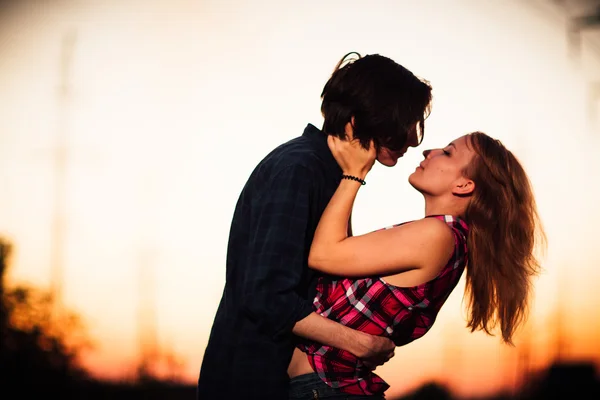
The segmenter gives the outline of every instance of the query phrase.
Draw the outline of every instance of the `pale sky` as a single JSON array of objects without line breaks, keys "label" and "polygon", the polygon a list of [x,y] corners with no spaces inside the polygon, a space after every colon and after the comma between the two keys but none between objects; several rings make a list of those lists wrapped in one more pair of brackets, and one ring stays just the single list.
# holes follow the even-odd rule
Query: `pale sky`
[{"label": "pale sky", "polygon": [[[600,333],[600,324],[590,319],[600,305],[598,261],[594,232],[599,222],[598,201],[600,111],[594,120],[588,117],[588,82],[600,80],[600,54],[583,49],[583,62],[569,58],[563,18],[540,5],[545,1],[370,1],[260,1],[251,5],[241,1],[55,1],[52,6],[19,7],[0,16],[0,182],[3,192],[0,210],[0,232],[16,244],[11,281],[50,285],[50,244],[53,192],[53,150],[61,113],[66,117],[69,146],[64,281],[65,303],[82,314],[98,347],[84,358],[87,366],[101,377],[131,376],[139,350],[140,268],[153,271],[156,332],[161,348],[185,360],[183,378],[195,381],[224,281],[227,234],[237,196],[256,163],[275,146],[302,133],[307,122],[321,126],[319,93],[340,57],[349,51],[384,54],[431,82],[435,97],[423,146],[409,151],[394,169],[376,165],[357,200],[353,218],[355,232],[360,233],[423,216],[423,200],[405,181],[426,148],[442,146],[469,131],[481,130],[503,141],[523,162],[533,182],[550,245],[543,276],[538,280],[532,328],[534,332],[534,363],[541,365],[549,360],[553,313],[559,301],[568,312],[569,356],[600,360],[590,341]],[[446,376],[461,393],[479,393],[515,383],[507,371],[514,367],[517,351],[504,349],[498,339],[470,333],[464,327],[460,285],[444,308],[428,336],[396,352],[396,357],[380,371],[392,385],[391,394],[402,392],[426,380]],[[57,97],[61,40],[70,30],[76,34],[70,77],[71,101],[63,107]],[[566,299],[557,299],[558,281],[565,283]]]}]

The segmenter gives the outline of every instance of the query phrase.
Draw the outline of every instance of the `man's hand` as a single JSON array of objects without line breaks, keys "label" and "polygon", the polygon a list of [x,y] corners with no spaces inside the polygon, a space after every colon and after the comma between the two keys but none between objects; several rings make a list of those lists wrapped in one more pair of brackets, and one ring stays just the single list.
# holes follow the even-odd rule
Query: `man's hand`
[{"label": "man's hand", "polygon": [[306,317],[295,324],[292,331],[296,335],[326,345],[348,351],[360,359],[369,368],[374,369],[388,361],[394,354],[395,344],[387,338],[372,335],[349,328],[339,323],[313,312]]},{"label": "man's hand", "polygon": [[388,361],[394,356],[395,344],[390,339],[383,337],[366,334],[362,334],[357,343],[357,350],[355,354],[358,358],[360,358],[367,367],[374,370],[378,366],[382,365]]}]

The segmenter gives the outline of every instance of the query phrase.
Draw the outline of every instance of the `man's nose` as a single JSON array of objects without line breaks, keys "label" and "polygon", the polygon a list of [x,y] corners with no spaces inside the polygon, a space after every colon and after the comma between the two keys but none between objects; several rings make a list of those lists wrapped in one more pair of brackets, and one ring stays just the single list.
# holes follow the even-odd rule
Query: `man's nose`
[{"label": "man's nose", "polygon": [[408,147],[413,147],[413,148],[417,147],[420,143],[418,138],[416,134],[412,134],[414,135],[410,135],[408,141]]}]

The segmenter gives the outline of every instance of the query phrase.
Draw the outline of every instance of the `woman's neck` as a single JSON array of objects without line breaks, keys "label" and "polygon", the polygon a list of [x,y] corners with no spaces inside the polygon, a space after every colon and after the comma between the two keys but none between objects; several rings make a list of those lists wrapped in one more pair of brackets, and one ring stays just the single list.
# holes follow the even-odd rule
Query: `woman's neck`
[{"label": "woman's neck", "polygon": [[425,196],[425,216],[436,215],[451,215],[453,216],[464,217],[465,212],[467,203],[466,203],[465,199],[457,198],[453,197],[449,198],[431,197]]}]

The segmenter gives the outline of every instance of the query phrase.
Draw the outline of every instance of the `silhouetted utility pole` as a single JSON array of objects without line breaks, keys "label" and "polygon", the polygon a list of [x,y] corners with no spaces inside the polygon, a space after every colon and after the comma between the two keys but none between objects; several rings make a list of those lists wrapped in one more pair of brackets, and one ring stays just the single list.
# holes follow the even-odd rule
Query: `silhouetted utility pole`
[{"label": "silhouetted utility pole", "polygon": [[600,116],[600,80],[598,80],[589,84],[588,97],[588,114],[589,118],[593,121],[598,121]]},{"label": "silhouetted utility pole", "polygon": [[531,355],[533,346],[532,343],[532,338],[534,334],[534,329],[530,320],[523,328],[522,339],[517,347],[517,367],[516,369],[517,373],[515,389],[517,393],[530,381],[531,365]]},{"label": "silhouetted utility pole", "polygon": [[66,204],[66,195],[67,189],[66,178],[68,159],[68,143],[69,139],[68,132],[68,110],[71,96],[70,77],[70,70],[76,38],[76,31],[70,31],[63,38],[60,59],[60,78],[58,90],[58,127],[56,133],[56,143],[54,163],[54,204],[51,239],[51,292],[56,306],[60,307],[62,303],[65,256]]},{"label": "silhouetted utility pole", "polygon": [[[600,0],[553,0],[562,7],[563,12],[567,14],[568,22],[568,34],[570,53],[578,61],[582,61],[583,55],[582,50],[584,41],[590,54],[600,63]],[[555,361],[560,362],[564,360],[567,351],[566,328],[567,324],[565,323],[567,294],[569,281],[569,270],[563,264],[559,265],[556,300],[557,304],[553,320],[555,336],[554,341]],[[593,122],[597,120],[597,115],[600,104],[600,81],[596,74],[588,84],[587,96],[588,116]]]},{"label": "silhouetted utility pole", "polygon": [[139,208],[140,212],[140,233],[139,286],[138,321],[138,341],[139,348],[138,379],[143,380],[150,379],[154,377],[159,355],[157,333],[155,268],[157,255],[153,239],[155,223],[154,211],[156,194],[153,178],[149,175],[140,182],[142,186],[140,192]]},{"label": "silhouetted utility pole", "polygon": [[556,300],[557,302],[554,319],[554,333],[555,331],[554,341],[555,361],[559,363],[564,361],[567,350],[567,336],[565,330],[566,325],[565,321],[568,286],[569,282],[569,269],[564,267],[566,266],[561,264],[558,270],[559,274],[557,281],[557,285]]},{"label": "silhouetted utility pole", "polygon": [[[572,57],[579,61],[582,56],[582,46],[584,39],[589,39],[585,41],[590,51],[600,59],[600,0],[573,0],[571,1],[563,0],[559,2],[569,17],[568,26],[568,36],[569,50]],[[600,78],[596,76],[588,84],[587,96],[588,112],[588,116],[590,120],[596,122],[598,118],[598,109],[600,106]],[[578,14],[574,15],[569,11],[571,7],[580,9],[584,7],[583,11],[578,11]]]},{"label": "silhouetted utility pole", "polygon": [[6,285],[6,275],[11,248],[10,244],[0,237],[0,358],[1,362],[5,362],[4,353],[6,350],[5,346],[8,332],[8,327],[9,323],[8,318],[8,311],[6,307],[5,297]]},{"label": "silhouetted utility pole", "polygon": [[154,377],[154,370],[158,355],[158,347],[155,305],[155,280],[154,267],[155,263],[153,254],[150,249],[142,249],[140,256],[139,275],[138,335],[140,354],[138,368],[138,379],[143,380]]}]

